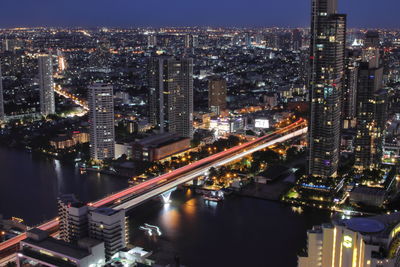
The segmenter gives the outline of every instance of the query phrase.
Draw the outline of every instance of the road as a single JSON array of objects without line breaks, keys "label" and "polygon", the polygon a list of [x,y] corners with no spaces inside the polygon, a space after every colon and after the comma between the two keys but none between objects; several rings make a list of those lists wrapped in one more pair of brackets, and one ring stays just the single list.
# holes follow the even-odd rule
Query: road
[{"label": "road", "polygon": [[[121,191],[95,202],[87,204],[90,206],[97,207],[116,203],[115,207],[119,209],[127,209],[140,204],[147,200],[171,189],[176,186],[187,182],[205,173],[209,168],[223,165],[239,159],[256,151],[261,150],[274,144],[284,142],[290,139],[303,134],[307,133],[307,121],[301,119],[289,125],[272,133],[241,145],[228,149],[175,170]],[[26,234],[24,233],[0,244],[0,266],[5,263],[1,259],[17,251],[19,242],[26,238]],[[57,229],[59,223],[57,218],[38,226],[39,229],[48,231],[54,233]],[[133,195],[135,196],[132,199],[128,197]]]}]

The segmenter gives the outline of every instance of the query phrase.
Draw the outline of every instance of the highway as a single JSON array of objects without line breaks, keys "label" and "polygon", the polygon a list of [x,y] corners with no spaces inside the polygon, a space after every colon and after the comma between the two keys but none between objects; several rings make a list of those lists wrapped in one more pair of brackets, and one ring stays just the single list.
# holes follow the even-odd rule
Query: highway
[{"label": "highway", "polygon": [[[216,167],[224,165],[239,159],[254,152],[265,148],[275,144],[284,142],[290,139],[303,134],[307,133],[307,122],[300,118],[299,120],[287,126],[272,133],[243,144],[218,153],[170,172],[131,187],[106,197],[98,201],[88,204],[89,206],[98,207],[113,204],[116,209],[127,209],[139,205],[145,201],[169,190],[181,184],[183,184],[205,173],[212,167]],[[19,242],[27,237],[24,233],[0,244],[0,266],[5,263],[1,259],[11,253],[16,252]],[[57,218],[38,226],[39,229],[54,232],[56,231],[59,223]]]}]

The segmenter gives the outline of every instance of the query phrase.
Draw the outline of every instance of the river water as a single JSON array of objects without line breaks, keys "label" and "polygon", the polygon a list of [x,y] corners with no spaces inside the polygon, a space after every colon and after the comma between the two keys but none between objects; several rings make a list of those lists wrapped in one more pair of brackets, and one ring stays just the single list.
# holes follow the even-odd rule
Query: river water
[{"label": "river water", "polygon": [[[263,266],[279,267],[296,266],[298,252],[306,245],[306,231],[313,226],[330,221],[330,213],[306,209],[301,211],[280,203],[229,195],[222,203],[212,204],[204,202],[201,196],[194,194],[191,190],[181,189],[172,193],[172,203],[164,204],[156,198],[129,212],[130,230],[130,242],[136,246],[141,246],[148,250],[154,251],[154,257],[161,263],[171,262],[175,256],[179,256],[183,264],[189,267],[246,266],[254,267]],[[0,213],[7,217],[15,216],[25,219],[27,224],[34,225],[56,216],[57,207],[56,198],[61,193],[73,193],[83,201],[93,201],[127,186],[127,180],[123,178],[94,173],[80,174],[77,166],[18,150],[0,148]],[[159,226],[162,232],[160,237],[149,237],[139,227],[145,223]]]}]

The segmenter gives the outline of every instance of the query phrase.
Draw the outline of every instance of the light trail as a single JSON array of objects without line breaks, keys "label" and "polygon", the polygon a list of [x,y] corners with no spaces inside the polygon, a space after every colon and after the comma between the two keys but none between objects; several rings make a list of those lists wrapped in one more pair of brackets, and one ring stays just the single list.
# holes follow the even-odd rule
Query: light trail
[{"label": "light trail", "polygon": [[[133,194],[138,193],[151,189],[151,191],[137,197],[117,207],[121,208],[128,205],[133,200],[140,203],[151,197],[158,195],[176,186],[186,182],[204,173],[204,166],[212,165],[220,166],[272,145],[276,143],[283,142],[289,139],[307,132],[307,125],[305,120],[301,119],[292,124],[267,135],[246,143],[226,150],[213,155],[160,176],[144,182],[140,184],[126,189],[95,202],[87,205],[97,207],[109,204]],[[26,232],[0,244],[0,253],[11,250],[16,249],[19,242],[26,238]],[[37,227],[46,231],[58,227],[59,219],[56,218]],[[297,127],[303,128],[292,133],[289,133]],[[282,136],[277,136],[288,132],[289,134]],[[260,146],[253,147],[258,144]]]}]

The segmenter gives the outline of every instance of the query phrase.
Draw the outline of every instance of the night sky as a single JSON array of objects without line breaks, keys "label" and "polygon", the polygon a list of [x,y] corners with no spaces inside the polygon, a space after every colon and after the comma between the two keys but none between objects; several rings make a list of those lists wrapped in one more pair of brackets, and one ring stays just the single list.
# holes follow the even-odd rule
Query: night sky
[{"label": "night sky", "polygon": [[[119,26],[123,27],[136,26],[236,26],[242,27],[251,26],[267,26],[300,27],[309,25],[310,7],[311,0],[2,0],[0,6],[0,27],[33,26]],[[349,27],[377,27],[400,28],[400,0],[339,0],[339,6],[340,13],[348,13]]]}]

